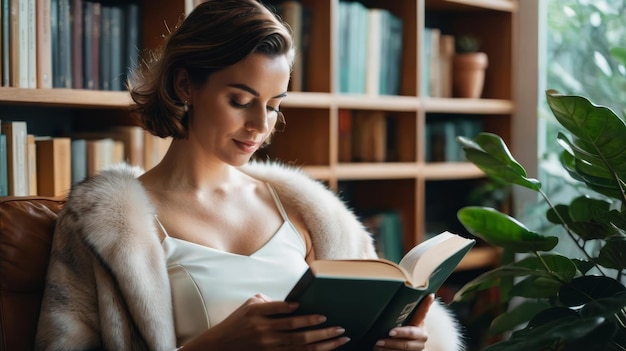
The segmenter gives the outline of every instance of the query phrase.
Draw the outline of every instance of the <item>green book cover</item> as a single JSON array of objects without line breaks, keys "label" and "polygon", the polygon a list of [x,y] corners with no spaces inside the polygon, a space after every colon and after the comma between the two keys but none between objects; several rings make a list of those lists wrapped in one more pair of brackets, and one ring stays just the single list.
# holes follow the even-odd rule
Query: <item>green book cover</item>
[{"label": "green book cover", "polygon": [[320,314],[327,316],[327,321],[318,327],[339,326],[346,330],[345,335],[352,340],[338,349],[343,351],[372,349],[375,342],[386,335],[394,327],[406,324],[424,297],[437,291],[473,246],[476,241],[448,232],[444,232],[416,246],[406,254],[399,264],[384,259],[358,260],[320,260],[312,262],[310,267],[288,295],[286,301],[298,301],[300,305],[295,315]]}]

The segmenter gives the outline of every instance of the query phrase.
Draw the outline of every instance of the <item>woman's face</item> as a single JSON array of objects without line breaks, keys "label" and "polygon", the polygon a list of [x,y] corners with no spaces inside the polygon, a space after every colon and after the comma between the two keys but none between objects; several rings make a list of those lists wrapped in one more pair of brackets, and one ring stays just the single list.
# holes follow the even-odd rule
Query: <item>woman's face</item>
[{"label": "woman's face", "polygon": [[271,134],[276,123],[280,104],[286,94],[290,72],[290,65],[287,57],[283,55],[272,57],[262,54],[252,54],[245,60],[212,74],[203,87],[192,88],[189,115],[189,138],[203,149],[203,153],[210,158],[215,158],[229,165],[238,166],[245,164]]}]

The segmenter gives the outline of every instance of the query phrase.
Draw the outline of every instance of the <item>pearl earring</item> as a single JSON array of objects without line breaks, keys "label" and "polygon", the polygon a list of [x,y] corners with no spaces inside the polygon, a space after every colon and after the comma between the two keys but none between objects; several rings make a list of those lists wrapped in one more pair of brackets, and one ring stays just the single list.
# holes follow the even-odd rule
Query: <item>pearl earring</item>
[{"label": "pearl earring", "polygon": [[185,99],[183,108],[184,112],[188,112],[189,111],[189,107],[186,100]]}]

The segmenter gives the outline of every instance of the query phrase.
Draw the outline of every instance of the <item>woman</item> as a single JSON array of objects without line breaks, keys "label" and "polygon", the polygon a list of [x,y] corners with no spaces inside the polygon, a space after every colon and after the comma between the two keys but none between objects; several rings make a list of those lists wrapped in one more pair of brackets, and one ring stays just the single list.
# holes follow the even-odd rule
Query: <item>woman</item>
[{"label": "woman", "polygon": [[[129,86],[140,125],[157,136],[175,138],[161,163],[138,178],[139,171],[123,166],[107,170],[74,188],[57,223],[37,339],[38,350],[76,350],[95,349],[118,350],[226,350],[333,350],[349,341],[340,325],[315,329],[326,317],[318,315],[288,316],[298,305],[282,301],[312,260],[319,258],[356,258],[375,257],[371,237],[344,204],[330,191],[298,171],[277,164],[249,162],[254,152],[268,141],[277,124],[285,123],[278,107],[286,94],[293,54],[292,38],[286,26],[271,12],[255,0],[211,0],[199,5],[170,35],[160,56],[138,73]],[[426,327],[420,325],[430,303],[424,304],[412,325],[395,328],[375,346],[377,350],[423,350],[429,333],[427,348],[434,350],[457,350],[459,338],[455,323],[441,306],[434,303],[426,318]]]}]

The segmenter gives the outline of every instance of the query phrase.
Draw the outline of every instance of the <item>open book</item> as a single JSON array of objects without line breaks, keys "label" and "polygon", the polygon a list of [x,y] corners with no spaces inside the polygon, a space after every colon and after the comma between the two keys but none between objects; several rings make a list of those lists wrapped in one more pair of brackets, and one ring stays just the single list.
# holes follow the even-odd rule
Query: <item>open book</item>
[{"label": "open book", "polygon": [[311,263],[310,267],[296,284],[286,298],[287,301],[297,301],[301,304],[295,314],[321,314],[326,316],[327,320],[322,326],[340,326],[346,329],[345,335],[352,340],[338,350],[371,350],[376,341],[387,336],[390,329],[407,323],[425,296],[435,293],[473,246],[476,241],[448,232],[443,232],[421,243],[409,251],[398,264],[385,259],[369,260],[319,260]]}]

